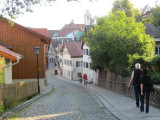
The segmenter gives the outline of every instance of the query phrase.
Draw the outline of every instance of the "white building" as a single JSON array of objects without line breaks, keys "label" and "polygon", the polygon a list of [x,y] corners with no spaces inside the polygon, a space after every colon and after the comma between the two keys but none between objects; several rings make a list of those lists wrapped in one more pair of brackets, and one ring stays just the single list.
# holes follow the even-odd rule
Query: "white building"
[{"label": "white building", "polygon": [[79,80],[79,75],[82,75],[83,71],[83,66],[82,68],[83,62],[83,52],[81,48],[82,44],[81,42],[75,42],[71,43],[66,43],[64,44],[63,53],[63,59],[62,57],[63,64],[63,68],[62,66],[63,72],[63,77],[65,77],[72,80]]},{"label": "white building", "polygon": [[56,53],[57,51],[52,45],[51,43],[49,48],[48,55],[48,59],[49,69],[51,69],[55,71],[55,72],[58,71],[58,57],[56,56],[57,54]]},{"label": "white building", "polygon": [[[98,72],[96,72],[90,68],[91,64],[91,59],[89,53],[90,55],[90,47],[89,47],[84,43],[82,47],[83,49],[83,75],[84,73],[87,74],[88,80],[89,83],[98,84]],[[91,18],[91,15],[89,11],[90,10],[87,10],[84,16],[85,22],[85,30],[87,33],[88,35],[89,33],[89,31],[91,27],[92,27],[94,26],[90,25],[91,21],[90,22]]]}]

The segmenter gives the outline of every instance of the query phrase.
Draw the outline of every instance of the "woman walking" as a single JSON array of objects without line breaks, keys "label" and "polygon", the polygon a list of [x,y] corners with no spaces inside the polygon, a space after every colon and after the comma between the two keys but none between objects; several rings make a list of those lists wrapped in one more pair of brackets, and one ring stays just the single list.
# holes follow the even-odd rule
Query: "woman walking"
[{"label": "woman walking", "polygon": [[145,68],[142,69],[141,84],[141,102],[140,111],[143,112],[144,110],[144,96],[146,99],[146,113],[150,112],[149,111],[149,99],[150,91],[150,87],[152,83],[151,79],[149,75],[147,75],[147,69]]}]

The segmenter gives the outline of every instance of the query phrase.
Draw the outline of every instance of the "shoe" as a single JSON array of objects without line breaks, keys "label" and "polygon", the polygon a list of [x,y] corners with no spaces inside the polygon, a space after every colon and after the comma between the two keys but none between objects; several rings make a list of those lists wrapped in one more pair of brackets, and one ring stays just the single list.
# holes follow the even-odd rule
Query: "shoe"
[{"label": "shoe", "polygon": [[140,109],[140,112],[144,112],[144,110],[142,109]]},{"label": "shoe", "polygon": [[146,110],[146,113],[149,113],[149,110]]},{"label": "shoe", "polygon": [[136,107],[139,107],[139,105],[136,105]]}]

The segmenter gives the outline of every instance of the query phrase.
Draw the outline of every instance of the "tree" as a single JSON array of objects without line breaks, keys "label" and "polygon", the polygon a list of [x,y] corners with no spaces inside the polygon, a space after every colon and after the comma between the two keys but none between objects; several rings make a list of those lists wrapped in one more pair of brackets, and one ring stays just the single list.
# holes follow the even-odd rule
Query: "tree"
[{"label": "tree", "polygon": [[126,69],[129,65],[129,60],[134,56],[141,56],[145,57],[148,56],[153,56],[154,50],[154,44],[155,44],[153,40],[150,36],[145,34],[145,28],[143,24],[141,23],[135,23],[135,22],[131,17],[127,17],[124,12],[120,11],[115,11],[117,12],[112,12],[106,17],[102,17],[98,19],[97,20],[97,25],[95,25],[94,29],[91,29],[88,36],[86,34],[83,36],[86,43],[90,48],[90,53],[92,61],[91,67],[94,69],[100,68],[109,69],[120,74],[125,75],[127,71],[126,70]]},{"label": "tree", "polygon": [[[38,5],[36,4],[43,5],[50,5],[55,1],[57,0],[1,0],[0,3],[0,16],[8,16],[12,18],[14,18],[15,15],[21,14],[26,11],[26,12],[30,12],[32,11],[31,7],[34,5]],[[82,1],[80,0],[65,0],[69,2],[74,1]],[[88,0],[92,2],[96,0]]]},{"label": "tree", "polygon": [[128,0],[116,0],[115,2],[114,0],[112,11],[113,12],[118,11],[116,10],[124,11],[127,17],[130,17],[134,18],[135,17],[137,22],[140,22],[141,20],[141,15],[140,10],[135,9],[132,3]]},{"label": "tree", "polygon": [[156,27],[160,29],[160,8],[158,5],[157,7],[153,9],[152,13],[146,18],[145,22],[148,23],[153,23]]}]

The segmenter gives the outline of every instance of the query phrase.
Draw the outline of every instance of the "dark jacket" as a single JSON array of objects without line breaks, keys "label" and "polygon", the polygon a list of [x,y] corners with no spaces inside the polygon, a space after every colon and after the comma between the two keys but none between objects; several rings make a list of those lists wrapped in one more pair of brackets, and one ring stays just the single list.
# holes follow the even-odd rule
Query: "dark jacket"
[{"label": "dark jacket", "polygon": [[135,69],[134,72],[133,85],[140,85],[141,70],[139,69]]},{"label": "dark jacket", "polygon": [[148,76],[142,77],[141,78],[141,84],[143,84],[143,91],[148,92],[150,91],[150,87],[152,83],[151,80],[150,76],[146,75]]}]

